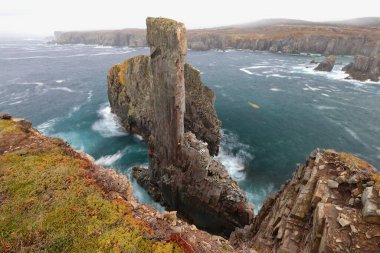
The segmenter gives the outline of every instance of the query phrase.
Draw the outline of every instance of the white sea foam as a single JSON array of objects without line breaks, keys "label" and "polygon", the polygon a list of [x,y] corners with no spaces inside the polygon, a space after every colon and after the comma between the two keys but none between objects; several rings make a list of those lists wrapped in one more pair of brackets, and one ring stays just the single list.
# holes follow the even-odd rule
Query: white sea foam
[{"label": "white sea foam", "polygon": [[284,91],[278,88],[271,88],[270,91],[279,92],[280,91]]},{"label": "white sea foam", "polygon": [[60,90],[72,93],[75,92],[73,90],[67,87],[57,87],[53,88],[50,88],[50,90]]},{"label": "white sea foam", "polygon": [[250,75],[253,75],[253,73],[245,68],[240,68],[240,70]]},{"label": "white sea foam", "polygon": [[325,106],[321,105],[320,106],[316,106],[317,109],[320,110],[334,110],[338,108],[330,106]]},{"label": "white sea foam", "polygon": [[222,163],[226,168],[234,180],[240,181],[245,179],[245,163],[252,159],[253,157],[251,154],[249,146],[238,141],[238,137],[234,134],[230,133],[226,133],[226,131],[222,131],[222,140],[219,153],[216,159]]},{"label": "white sea foam", "polygon": [[10,105],[14,105],[19,104],[23,102],[23,100],[18,100],[20,101],[13,102],[8,104]]},{"label": "white sea foam", "polygon": [[117,55],[126,54],[132,51],[123,51],[121,52],[104,52],[93,54],[91,54],[91,56],[95,56],[110,55]]},{"label": "white sea foam", "polygon": [[321,89],[313,87],[309,86],[311,85],[306,84],[304,85],[309,89],[307,90],[316,91],[322,90]]},{"label": "white sea foam", "polygon": [[112,165],[123,156],[123,152],[119,150],[115,154],[103,156],[96,160],[95,163],[96,164],[104,166],[110,166]]},{"label": "white sea foam", "polygon": [[331,96],[325,93],[322,93],[320,94],[326,97],[330,97]]},{"label": "white sea foam", "polygon": [[347,132],[356,140],[362,143],[363,143],[363,142],[356,132],[355,132],[351,129],[347,127],[344,127],[344,128],[346,131]]},{"label": "white sea foam", "polygon": [[56,80],[56,83],[60,83],[58,84],[65,82],[65,80]]},{"label": "white sea foam", "polygon": [[103,49],[114,48],[111,46],[97,45],[96,45],[94,48],[99,49]]},{"label": "white sea foam", "polygon": [[102,136],[107,138],[109,137],[124,136],[128,134],[123,130],[123,129],[116,115],[112,114],[111,111],[109,104],[106,104],[101,106],[101,108],[97,111],[99,118],[92,126],[92,130],[93,130],[97,132]]},{"label": "white sea foam", "polygon": [[133,134],[133,137],[136,139],[141,142],[142,140],[143,142],[143,137],[142,136],[137,134]]},{"label": "white sea foam", "polygon": [[91,89],[88,93],[87,100],[88,102],[91,101],[91,100],[93,96],[93,92]]},{"label": "white sea foam", "polygon": [[254,204],[254,210],[255,214],[257,214],[261,208],[265,200],[268,196],[271,193],[275,190],[274,187],[275,186],[271,183],[268,183],[267,186],[263,187],[253,187],[253,189],[249,190],[246,192],[248,201]]},{"label": "white sea foam", "polygon": [[271,74],[273,75],[269,75],[273,77],[283,78],[287,78],[287,76],[285,76],[278,74]]},{"label": "white sea foam", "polygon": [[53,118],[55,119],[51,119],[43,123],[42,123],[36,127],[37,129],[38,130],[44,134],[47,134],[50,130],[56,123],[59,119],[60,118]]},{"label": "white sea foam", "polygon": [[30,85],[30,84],[39,86],[43,86],[45,84],[41,82],[24,82],[20,84],[26,85]]}]

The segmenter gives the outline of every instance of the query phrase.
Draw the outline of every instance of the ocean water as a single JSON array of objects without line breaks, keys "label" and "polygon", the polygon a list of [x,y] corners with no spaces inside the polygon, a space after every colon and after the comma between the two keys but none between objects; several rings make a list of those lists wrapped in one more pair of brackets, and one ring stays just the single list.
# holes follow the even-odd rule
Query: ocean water
[{"label": "ocean water", "polygon": [[[211,50],[204,52],[188,51],[188,62],[200,70],[203,82],[215,91],[217,113],[222,122],[223,136],[219,159],[247,193],[249,199],[254,205],[257,212],[267,194],[278,189],[291,175],[297,163],[303,163],[310,152],[316,148],[330,148],[359,155],[380,169],[380,83],[344,80],[345,75],[340,69],[353,58],[347,56],[339,57],[332,73],[313,72],[311,61],[324,59],[318,55],[288,55],[259,52],[230,50],[226,51]],[[139,136],[126,133],[119,124],[117,118],[111,114],[108,102],[106,77],[107,71],[112,65],[139,54],[148,54],[148,48],[119,48],[90,45],[50,45],[42,41],[0,41],[0,110],[30,120],[37,129],[45,134],[62,138],[78,150],[82,150],[93,156],[98,164],[113,168],[129,176],[131,166],[147,164],[146,147]],[[133,181],[135,188],[135,196],[141,201],[162,210],[161,206],[151,200],[144,190]]]}]

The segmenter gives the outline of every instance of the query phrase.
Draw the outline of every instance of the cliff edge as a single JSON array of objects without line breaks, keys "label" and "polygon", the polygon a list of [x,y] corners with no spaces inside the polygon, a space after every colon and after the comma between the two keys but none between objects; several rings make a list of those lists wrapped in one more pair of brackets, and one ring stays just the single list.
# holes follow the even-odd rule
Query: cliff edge
[{"label": "cliff edge", "polygon": [[253,252],[267,253],[271,252],[292,253],[303,252],[307,253],[318,252],[380,252],[380,174],[372,165],[352,155],[331,150],[322,151],[316,150],[310,156],[304,165],[299,165],[291,179],[284,184],[279,192],[273,194],[266,199],[263,206],[251,225],[241,229],[237,229],[231,236],[230,241],[236,246],[242,249],[249,249]]},{"label": "cliff edge", "polygon": [[151,207],[137,202],[132,195],[133,189],[127,177],[114,171],[94,164],[92,157],[80,151],[76,151],[61,139],[46,137],[31,127],[31,123],[22,119],[10,119],[10,114],[0,114],[0,252],[155,252],[159,253],[180,252],[236,252],[224,238],[211,235],[176,217],[175,211],[160,213]]}]

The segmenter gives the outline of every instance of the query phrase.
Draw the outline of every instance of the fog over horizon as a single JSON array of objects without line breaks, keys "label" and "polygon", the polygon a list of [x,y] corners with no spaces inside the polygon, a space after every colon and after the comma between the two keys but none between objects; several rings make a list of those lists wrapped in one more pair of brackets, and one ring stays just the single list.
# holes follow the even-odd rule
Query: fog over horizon
[{"label": "fog over horizon", "polygon": [[52,36],[54,31],[71,31],[117,29],[130,28],[145,28],[145,17],[150,16],[160,16],[175,19],[185,23],[187,28],[191,29],[198,28],[205,28],[246,23],[264,19],[282,18],[287,19],[295,19],[311,21],[334,21],[351,19],[363,17],[375,17],[379,15],[375,0],[363,0],[359,3],[339,0],[335,1],[321,0],[317,2],[301,0],[277,1],[258,1],[237,0],[229,2],[220,3],[199,0],[187,1],[164,0],[160,1],[141,1],[129,2],[121,0],[97,1],[85,0],[81,1],[73,0],[59,1],[37,0],[33,1],[27,0],[16,0],[10,1],[0,0],[0,37],[35,36]]}]

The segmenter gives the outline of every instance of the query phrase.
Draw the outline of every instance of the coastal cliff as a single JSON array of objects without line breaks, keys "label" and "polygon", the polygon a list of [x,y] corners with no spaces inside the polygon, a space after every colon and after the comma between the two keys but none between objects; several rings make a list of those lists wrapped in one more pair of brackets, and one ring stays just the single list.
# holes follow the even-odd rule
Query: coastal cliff
[{"label": "coastal cliff", "polygon": [[345,66],[342,70],[346,72],[346,73],[350,75],[350,78],[362,81],[370,80],[376,82],[378,82],[380,77],[380,54],[376,54],[376,55],[370,57],[359,55],[355,56],[353,62]]},{"label": "coastal cliff", "polygon": [[132,195],[133,189],[129,180],[125,175],[115,173],[114,169],[108,169],[95,165],[92,157],[80,151],[76,151],[60,139],[43,136],[38,131],[31,127],[31,123],[22,119],[10,119],[10,115],[0,114],[0,252],[155,252],[159,253],[180,252],[235,252],[228,242],[223,238],[206,233],[176,216],[175,212],[160,213],[151,207],[137,202]]},{"label": "coastal cliff", "polygon": [[141,134],[148,144],[150,165],[149,169],[141,168],[133,168],[133,174],[139,183],[146,188],[152,197],[169,208],[177,211],[196,225],[214,233],[221,233],[227,236],[236,227],[241,227],[249,223],[253,214],[244,194],[228,174],[223,165],[211,157],[218,152],[220,140],[220,122],[217,117],[214,107],[215,96],[211,90],[202,84],[199,72],[190,65],[186,64],[187,44],[184,25],[172,20],[161,18],[147,18],[147,40],[151,50],[151,56],[139,56],[126,60],[122,65],[116,65],[110,69],[108,76],[108,93],[112,110],[120,117],[123,124],[128,130]]},{"label": "coastal cliff", "polygon": [[[254,23],[250,25],[241,25],[207,29],[189,30],[188,35],[188,47],[193,50],[226,49],[244,49],[277,52],[288,53],[292,54],[299,53],[309,53],[343,55],[357,55],[372,56],[379,51],[380,39],[380,33],[378,27],[371,24],[354,25],[349,23],[317,23],[303,21],[299,22],[287,22],[286,21]],[[135,47],[146,46],[145,33],[143,29],[124,29],[126,30],[82,32],[62,32],[56,33],[54,43],[63,44],[78,44],[76,43]]]},{"label": "coastal cliff", "polygon": [[241,229],[237,229],[231,236],[230,241],[236,246],[242,249],[249,249],[253,252],[267,253],[272,252],[287,252],[291,253],[302,252],[380,252],[380,174],[372,165],[350,154],[340,153],[330,150],[322,151],[316,150],[308,158],[305,165],[299,165],[292,177],[282,186],[280,191],[269,196],[251,225]]}]

